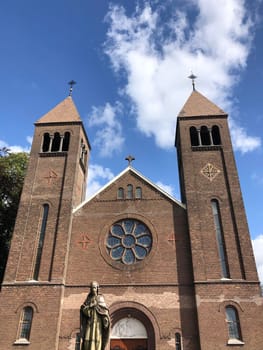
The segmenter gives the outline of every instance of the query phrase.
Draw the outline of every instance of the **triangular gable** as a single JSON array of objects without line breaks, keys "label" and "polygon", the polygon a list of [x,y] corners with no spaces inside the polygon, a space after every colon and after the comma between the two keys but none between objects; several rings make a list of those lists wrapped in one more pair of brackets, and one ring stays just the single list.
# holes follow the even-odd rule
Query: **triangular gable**
[{"label": "triangular gable", "polygon": [[132,173],[151,186],[168,199],[172,201],[181,207],[185,209],[185,205],[183,204],[165,191],[155,184],[150,180],[144,176],[139,172],[137,170],[130,166],[126,168],[120,173],[110,181],[106,184],[93,195],[78,206],[74,209],[73,208],[73,213],[77,212],[78,210],[93,199],[98,195],[101,193],[112,184],[122,177],[122,176],[130,171]]}]

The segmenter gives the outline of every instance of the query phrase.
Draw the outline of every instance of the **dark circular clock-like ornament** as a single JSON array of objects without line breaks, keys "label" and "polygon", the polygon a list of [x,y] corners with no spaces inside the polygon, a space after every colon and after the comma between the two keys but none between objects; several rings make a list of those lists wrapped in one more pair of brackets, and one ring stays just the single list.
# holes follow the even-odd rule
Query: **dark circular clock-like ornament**
[{"label": "dark circular clock-like ornament", "polygon": [[138,262],[143,260],[149,253],[151,249],[152,245],[152,237],[151,233],[145,224],[137,220],[131,219],[124,220],[120,220],[111,226],[110,231],[108,235],[106,244],[108,253],[113,260],[118,261],[126,265],[131,265]]}]

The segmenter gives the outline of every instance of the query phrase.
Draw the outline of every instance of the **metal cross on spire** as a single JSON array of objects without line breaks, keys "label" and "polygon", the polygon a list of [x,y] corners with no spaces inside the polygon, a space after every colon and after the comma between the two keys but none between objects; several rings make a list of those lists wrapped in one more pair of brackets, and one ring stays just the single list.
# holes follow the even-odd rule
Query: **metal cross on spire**
[{"label": "metal cross on spire", "polygon": [[130,155],[128,156],[124,159],[128,161],[128,165],[130,166],[132,161],[136,159],[132,156]]},{"label": "metal cross on spire", "polygon": [[69,96],[72,96],[73,88],[73,86],[77,83],[73,80],[71,80],[68,84],[70,85]]},{"label": "metal cross on spire", "polygon": [[197,76],[195,76],[192,72],[190,76],[187,77],[192,80],[193,91],[195,91],[195,78],[196,80]]}]

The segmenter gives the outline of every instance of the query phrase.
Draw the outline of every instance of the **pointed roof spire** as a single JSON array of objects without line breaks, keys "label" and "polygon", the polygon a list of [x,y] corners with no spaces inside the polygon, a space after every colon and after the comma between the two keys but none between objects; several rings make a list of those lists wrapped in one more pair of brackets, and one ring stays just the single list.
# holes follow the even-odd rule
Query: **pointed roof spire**
[{"label": "pointed roof spire", "polygon": [[216,105],[200,93],[194,89],[178,115],[180,117],[184,117],[205,116],[218,116],[227,115],[227,113],[226,113]]},{"label": "pointed roof spire", "polygon": [[81,122],[81,119],[78,112],[76,107],[70,95],[68,97],[57,105],[51,110],[46,114],[39,119],[38,119],[36,123],[49,123],[68,122]]}]

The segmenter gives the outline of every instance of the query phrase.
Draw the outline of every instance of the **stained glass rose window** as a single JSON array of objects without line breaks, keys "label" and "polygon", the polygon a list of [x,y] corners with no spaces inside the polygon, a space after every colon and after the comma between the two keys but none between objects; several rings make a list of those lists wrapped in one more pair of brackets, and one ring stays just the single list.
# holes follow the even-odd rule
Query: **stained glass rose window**
[{"label": "stained glass rose window", "polygon": [[151,233],[145,224],[137,220],[131,219],[125,219],[117,222],[111,226],[107,239],[106,244],[107,249],[108,253],[113,260],[118,261],[124,264],[129,265],[136,263],[143,260],[149,253],[151,249],[152,245],[152,237]]}]

